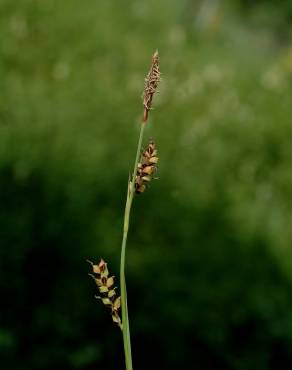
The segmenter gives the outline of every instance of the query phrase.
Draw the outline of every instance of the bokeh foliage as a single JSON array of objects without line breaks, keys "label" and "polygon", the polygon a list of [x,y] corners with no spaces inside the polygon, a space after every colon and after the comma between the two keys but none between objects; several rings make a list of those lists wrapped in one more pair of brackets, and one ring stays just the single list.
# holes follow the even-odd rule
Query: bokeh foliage
[{"label": "bokeh foliage", "polygon": [[291,226],[292,212],[292,167],[291,136],[292,50],[287,40],[290,36],[289,24],[281,25],[281,33],[272,14],[265,12],[263,23],[258,9],[271,9],[261,4],[242,19],[235,3],[162,0],[157,1],[113,0],[88,1],[2,0],[0,4],[0,74],[1,78],[0,107],[0,284],[1,288],[0,347],[1,369],[123,369],[122,338],[103,308],[94,301],[95,288],[88,276],[87,257],[96,261],[102,256],[109,262],[111,271],[118,273],[123,210],[129,169],[132,165],[142,111],[140,95],[152,52],[159,48],[163,80],[147,134],[155,139],[160,153],[159,179],[135,202],[128,248],[127,272],[134,361],[135,368],[185,369],[284,369],[292,366]]}]

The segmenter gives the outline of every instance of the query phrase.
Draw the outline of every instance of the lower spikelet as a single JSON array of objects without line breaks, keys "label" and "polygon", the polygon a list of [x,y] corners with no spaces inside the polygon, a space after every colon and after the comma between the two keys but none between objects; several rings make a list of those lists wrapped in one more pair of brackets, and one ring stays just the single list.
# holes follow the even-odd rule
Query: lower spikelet
[{"label": "lower spikelet", "polygon": [[122,324],[121,319],[119,314],[121,303],[121,298],[116,296],[117,294],[114,285],[114,276],[109,276],[109,272],[107,267],[107,263],[102,259],[101,259],[98,265],[93,264],[92,262],[88,261],[91,265],[93,274],[90,274],[93,278],[98,288],[99,294],[97,298],[101,299],[103,304],[111,309],[112,320],[122,329]]},{"label": "lower spikelet", "polygon": [[138,165],[135,182],[135,193],[139,194],[144,192],[146,188],[146,184],[150,182],[153,178],[153,176],[157,169],[157,164],[159,159],[157,155],[157,150],[154,142],[150,141],[147,147],[143,152],[141,156],[140,162]]}]

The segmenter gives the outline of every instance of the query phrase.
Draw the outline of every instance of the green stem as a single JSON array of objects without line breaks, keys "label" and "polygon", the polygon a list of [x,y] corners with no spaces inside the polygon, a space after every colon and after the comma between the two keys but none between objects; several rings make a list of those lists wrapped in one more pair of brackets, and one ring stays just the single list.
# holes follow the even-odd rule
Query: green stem
[{"label": "green stem", "polygon": [[121,250],[120,273],[121,304],[122,316],[122,322],[123,328],[122,328],[124,347],[125,358],[126,366],[126,370],[133,370],[131,350],[130,333],[127,302],[127,297],[125,275],[125,264],[126,248],[130,217],[132,203],[133,201],[135,186],[135,178],[138,164],[141,152],[145,123],[142,123],[141,126],[139,138],[136,155],[134,167],[132,176],[131,181],[128,185],[127,201],[126,202],[124,218],[123,237]]}]

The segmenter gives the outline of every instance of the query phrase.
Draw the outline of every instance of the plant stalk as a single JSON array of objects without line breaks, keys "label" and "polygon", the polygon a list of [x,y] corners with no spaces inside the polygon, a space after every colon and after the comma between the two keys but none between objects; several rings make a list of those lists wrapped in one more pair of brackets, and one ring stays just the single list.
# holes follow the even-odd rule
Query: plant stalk
[{"label": "plant stalk", "polygon": [[125,360],[126,366],[126,370],[133,370],[131,348],[130,333],[128,313],[127,300],[126,284],[125,275],[125,266],[126,248],[129,226],[131,209],[134,195],[135,185],[135,179],[137,171],[137,168],[141,152],[145,124],[144,121],[141,125],[139,138],[136,155],[134,167],[130,183],[128,183],[127,199],[126,202],[124,218],[123,235],[121,250],[120,271],[120,279],[121,301],[122,325],[122,329],[124,348]]}]

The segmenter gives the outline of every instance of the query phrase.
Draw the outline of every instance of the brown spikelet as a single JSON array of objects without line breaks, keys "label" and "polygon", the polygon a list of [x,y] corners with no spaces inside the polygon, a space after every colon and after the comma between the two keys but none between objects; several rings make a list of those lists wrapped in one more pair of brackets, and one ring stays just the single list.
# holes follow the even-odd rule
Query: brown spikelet
[{"label": "brown spikelet", "polygon": [[154,142],[150,141],[147,147],[143,152],[141,156],[140,162],[138,165],[135,182],[135,191],[138,195],[144,192],[146,188],[146,184],[150,182],[153,178],[153,176],[157,169],[157,164],[159,159],[157,155],[157,150]]},{"label": "brown spikelet", "polygon": [[102,259],[101,259],[98,265],[93,264],[92,262],[88,261],[91,265],[93,274],[90,274],[93,278],[97,286],[99,293],[98,298],[101,299],[102,303],[109,308],[110,308],[111,312],[112,319],[122,330],[122,324],[121,319],[119,313],[121,304],[120,301],[120,297],[118,297],[114,285],[114,276],[109,276],[109,272],[107,267],[107,263]]},{"label": "brown spikelet", "polygon": [[152,62],[149,73],[148,74],[145,79],[144,91],[143,98],[144,113],[143,117],[143,121],[146,122],[148,118],[148,114],[151,108],[152,102],[152,101],[154,94],[157,90],[158,85],[160,81],[159,57],[158,52],[159,51],[157,51],[153,54],[152,58]]}]

